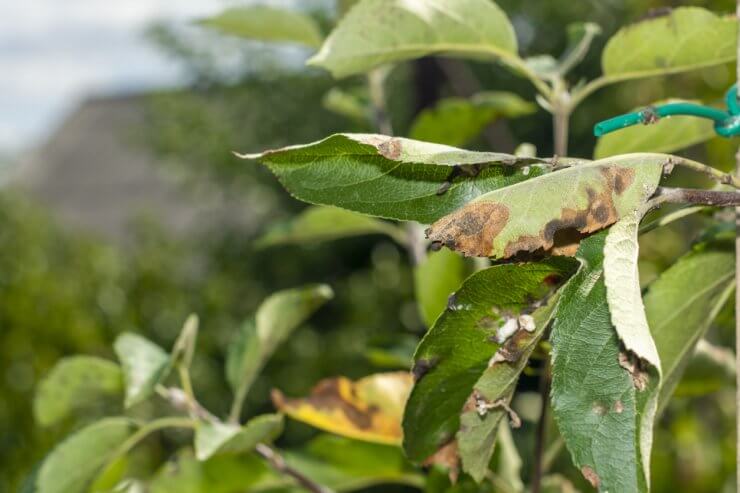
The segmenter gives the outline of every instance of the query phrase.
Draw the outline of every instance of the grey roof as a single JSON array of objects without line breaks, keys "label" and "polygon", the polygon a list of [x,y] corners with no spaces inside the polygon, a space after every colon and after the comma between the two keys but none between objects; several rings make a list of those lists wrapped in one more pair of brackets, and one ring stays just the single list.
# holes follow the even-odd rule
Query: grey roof
[{"label": "grey roof", "polygon": [[64,224],[98,233],[117,241],[125,240],[128,227],[133,217],[145,215],[159,222],[174,233],[183,233],[199,227],[212,227],[215,222],[231,222],[243,214],[235,214],[241,207],[212,192],[193,197],[194,190],[187,190],[173,173],[176,168],[168,165],[147,149],[141,136],[147,129],[147,95],[133,96],[98,98],[85,101],[67,118],[49,140],[20,165],[14,182],[43,204]]}]

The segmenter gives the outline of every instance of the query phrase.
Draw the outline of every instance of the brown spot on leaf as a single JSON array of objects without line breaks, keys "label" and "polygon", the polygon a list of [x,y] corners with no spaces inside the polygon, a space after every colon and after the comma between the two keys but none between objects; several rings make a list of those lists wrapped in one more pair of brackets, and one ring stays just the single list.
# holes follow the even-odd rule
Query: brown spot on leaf
[{"label": "brown spot on leaf", "polygon": [[491,252],[493,240],[505,226],[509,218],[509,211],[507,207],[499,204],[483,202],[474,202],[437,221],[432,227],[427,230],[427,234],[433,243],[443,244],[452,249],[458,250],[467,255],[480,256],[488,256]]},{"label": "brown spot on leaf", "polygon": [[459,476],[459,468],[460,458],[459,458],[457,441],[453,440],[444,445],[422,463],[422,465],[426,467],[434,465],[440,466],[448,470],[449,478],[451,483],[455,484]]},{"label": "brown spot on leaf", "polygon": [[598,489],[600,485],[600,478],[593,469],[589,466],[581,466],[581,472],[584,477],[593,487]]},{"label": "brown spot on leaf", "polygon": [[[356,400],[356,396],[353,394],[354,390],[350,390],[350,395],[343,395],[345,394],[340,387],[341,383],[340,379],[327,379],[319,382],[312,391],[310,396],[307,400],[312,406],[318,409],[339,409],[354,426],[360,429],[370,429],[372,425],[372,415],[378,411],[374,406],[362,410],[355,406],[350,401]],[[272,400],[276,408],[281,409],[291,404],[292,399],[287,399],[279,390],[274,389],[271,394]]]},{"label": "brown spot on leaf", "polygon": [[618,358],[620,366],[629,372],[634,384],[635,388],[640,391],[644,391],[647,387],[649,380],[649,376],[641,359],[633,353],[625,350],[620,352]]},{"label": "brown spot on leaf", "polygon": [[414,382],[418,382],[420,380],[432,369],[436,366],[436,361],[427,359],[418,359],[414,364],[412,370],[412,374],[414,378]]},{"label": "brown spot on leaf", "polygon": [[519,329],[513,336],[509,337],[503,345],[496,352],[489,362],[489,366],[502,362],[514,363],[520,359],[520,358],[532,339],[532,333],[524,329]]},{"label": "brown spot on leaf", "polygon": [[[559,216],[544,224],[538,233],[523,234],[504,246],[502,258],[510,258],[522,252],[534,252],[541,251],[556,255],[574,255],[582,238],[589,234],[600,230],[616,222],[619,218],[614,202],[614,196],[623,194],[633,183],[635,178],[635,169],[615,166],[607,166],[600,169],[603,182],[599,192],[593,188],[586,188],[588,203],[584,209],[562,208]],[[469,256],[493,256],[493,243],[496,237],[507,225],[510,213],[509,208],[503,204],[479,201],[471,203],[437,221],[426,232],[428,237],[436,247],[446,246]]]},{"label": "brown spot on leaf", "polygon": [[401,140],[396,138],[390,138],[382,142],[377,145],[377,149],[382,156],[392,160],[397,160],[401,156],[402,146]]},{"label": "brown spot on leaf", "polygon": [[621,400],[618,400],[614,403],[613,408],[614,412],[618,413],[616,414],[621,414],[624,410],[624,406]]}]

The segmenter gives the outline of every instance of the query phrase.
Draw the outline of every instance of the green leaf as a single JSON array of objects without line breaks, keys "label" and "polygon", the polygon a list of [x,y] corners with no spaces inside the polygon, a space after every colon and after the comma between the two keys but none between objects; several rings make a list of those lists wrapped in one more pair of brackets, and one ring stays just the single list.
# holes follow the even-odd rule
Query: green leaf
[{"label": "green leaf", "polygon": [[605,78],[612,80],[620,80],[682,72],[730,62],[736,59],[737,23],[733,16],[720,17],[709,11],[698,7],[681,7],[675,9],[667,15],[651,18],[623,28],[609,40],[602,54],[602,68]]},{"label": "green leaf", "polygon": [[712,239],[700,243],[690,252],[679,259],[648,286],[644,299],[645,308],[649,325],[659,353],[664,377],[663,385],[661,390],[659,408],[664,408],[680,379],[698,341],[703,337],[734,288],[734,245],[731,238],[717,240]]},{"label": "green leaf", "polygon": [[292,483],[289,479],[282,477],[269,466],[267,462],[251,453],[235,455],[231,454],[217,455],[204,462],[197,460],[188,449],[183,449],[172,459],[166,462],[155,475],[148,486],[150,493],[224,493],[265,491],[287,493],[298,493],[299,490],[291,490]]},{"label": "green leaf", "polygon": [[412,139],[454,146],[465,145],[481,133],[487,125],[498,118],[514,118],[534,113],[536,109],[535,105],[524,100],[514,93],[498,91],[477,93],[469,99],[459,98],[449,98],[440,100],[434,107],[423,111],[418,115],[413,123],[409,134]]},{"label": "green leaf", "polygon": [[[622,129],[618,132],[609,133],[598,139],[594,154],[596,159],[600,159],[615,155],[636,152],[663,152],[668,153],[677,151],[708,140],[716,136],[713,121],[701,118],[681,117],[664,118],[654,124],[633,126]],[[684,100],[672,99],[655,103],[652,105],[681,102],[688,102]],[[643,108],[634,110],[638,111]]]},{"label": "green leaf", "polygon": [[438,319],[417,348],[413,371],[416,382],[406,406],[403,423],[404,435],[404,447],[409,458],[415,461],[423,461],[453,439],[459,428],[461,410],[473,391],[473,387],[488,366],[504,339],[513,332],[521,332],[519,316],[531,309],[533,303],[543,298],[559,280],[569,275],[574,267],[573,260],[559,258],[536,263],[517,265],[512,264],[498,265],[478,272],[469,277],[451,299],[449,307]]},{"label": "green leaf", "polygon": [[563,290],[554,320],[551,337],[553,378],[551,395],[554,417],[575,464],[590,483],[601,491],[628,492],[646,491],[649,483],[647,467],[651,437],[643,427],[642,418],[649,408],[650,399],[658,382],[643,371],[639,364],[621,350],[620,341],[612,322],[603,275],[603,251],[606,234],[602,233],[583,240],[579,251],[582,267]]},{"label": "green leaf", "polygon": [[197,340],[199,321],[197,315],[191,313],[186,320],[180,334],[173,347],[171,355],[172,365],[182,364],[185,368],[190,368],[194,354]]},{"label": "green leaf", "polygon": [[336,77],[342,77],[367,71],[380,65],[438,54],[467,58],[513,60],[518,62],[516,34],[505,13],[491,0],[417,0],[413,2],[401,0],[362,0],[344,16],[317,53],[308,63],[326,68]]},{"label": "green leaf", "polygon": [[100,358],[88,356],[74,356],[61,359],[41,382],[36,392],[34,403],[34,415],[38,423],[43,426],[49,426],[60,422],[79,412],[84,412],[106,399],[120,399],[123,394],[123,381],[121,369],[117,364]]},{"label": "green leaf", "polygon": [[273,8],[273,7],[255,5],[255,6],[229,8],[217,16],[199,21],[201,25],[218,30],[223,33],[249,39],[276,42],[288,42],[302,44],[312,48],[317,48],[321,45],[323,38],[317,23],[309,16],[293,10]]},{"label": "green leaf", "polygon": [[323,106],[327,109],[335,113],[356,121],[362,124],[369,124],[372,120],[372,111],[366,87],[349,92],[336,87],[330,89],[325,95],[322,101]]},{"label": "green leaf", "polygon": [[424,322],[429,328],[441,313],[445,310],[449,296],[461,285],[466,275],[465,261],[461,256],[453,252],[445,250],[431,253],[418,265],[414,269],[415,296]]},{"label": "green leaf", "polygon": [[545,165],[516,166],[536,162],[529,158],[518,158],[509,154],[467,151],[447,146],[399,138],[365,134],[336,134],[318,142],[255,154],[239,156],[248,159],[258,159],[267,165],[290,193],[299,199],[310,203],[335,206],[370,215],[393,219],[414,220],[426,224],[460,207],[481,194],[540,175],[546,170]]},{"label": "green leaf", "polygon": [[117,417],[103,419],[71,435],[58,445],[47,457],[43,463],[36,479],[36,493],[82,493],[86,492],[111,455],[134,431],[134,427],[130,419]]},{"label": "green leaf", "polygon": [[144,337],[131,333],[123,333],[117,337],[114,343],[114,349],[122,366],[126,390],[125,407],[128,408],[147,399],[154,393],[156,385],[166,377],[171,368],[171,360],[169,355],[161,348]]},{"label": "green leaf", "polygon": [[219,453],[230,453],[237,454],[251,451],[258,443],[271,442],[282,433],[284,422],[283,416],[276,414],[267,414],[252,418],[246,424],[242,426],[217,422],[199,422],[195,431],[195,449],[197,459],[203,461]]},{"label": "green leaf", "polygon": [[420,488],[424,480],[405,459],[402,452],[398,447],[358,441],[330,435],[320,435],[299,451],[286,451],[284,455],[288,464],[314,481],[338,492],[359,490],[382,484],[403,484]]},{"label": "green leaf", "polygon": [[550,322],[557,299],[557,294],[548,300],[548,304],[536,310],[531,314],[535,329],[531,332],[524,330],[512,337],[504,346],[506,355],[513,354],[515,358],[494,358],[475,384],[473,392],[460,418],[460,429],[456,436],[463,470],[472,476],[477,482],[481,482],[488,472],[501,421],[507,414],[506,408],[512,399],[519,376],[527,364],[530,356]]},{"label": "green leaf", "polygon": [[343,238],[375,234],[385,234],[401,244],[406,242],[405,232],[393,224],[339,208],[322,206],[313,206],[307,208],[297,216],[286,222],[274,225],[264,234],[256,240],[256,246],[261,247],[290,244],[301,244],[334,240]]},{"label": "green leaf", "polygon": [[236,395],[235,402],[241,402],[247,394],[254,380],[273,353],[290,335],[297,328],[319,308],[334,296],[330,286],[321,284],[280,291],[270,296],[260,305],[254,320],[245,322],[237,339],[230,349],[226,365],[227,379]]},{"label": "green leaf", "polygon": [[556,254],[573,254],[581,236],[605,228],[640,206],[656,189],[669,156],[657,154],[632,154],[574,166],[533,178],[480,196],[458,210],[434,223],[427,231],[428,238],[439,248],[443,245],[469,256],[508,258],[520,252],[533,252],[541,249]]}]

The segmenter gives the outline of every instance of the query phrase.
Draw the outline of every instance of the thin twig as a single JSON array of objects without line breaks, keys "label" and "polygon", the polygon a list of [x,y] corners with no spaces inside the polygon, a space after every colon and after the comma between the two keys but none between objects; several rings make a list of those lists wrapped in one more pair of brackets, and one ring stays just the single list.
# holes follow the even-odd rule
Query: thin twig
[{"label": "thin twig", "polygon": [[291,477],[301,486],[313,493],[333,493],[333,490],[318,484],[298,471],[289,466],[281,455],[274,448],[262,443],[258,443],[254,451],[264,459],[278,472]]},{"label": "thin twig", "polygon": [[218,418],[212,414],[199,403],[195,398],[191,399],[182,389],[171,387],[165,387],[159,384],[155,389],[156,393],[168,402],[176,410],[187,413],[193,417],[213,422],[218,421]]},{"label": "thin twig", "polygon": [[731,173],[727,173],[699,162],[684,158],[672,157],[669,165],[676,165],[702,173],[721,184],[729,185],[735,188],[740,188],[740,179]]},{"label": "thin twig", "polygon": [[647,204],[648,208],[653,208],[665,203],[684,204],[712,206],[740,206],[740,192],[732,191],[724,191],[680,188],[658,187],[653,197]]}]

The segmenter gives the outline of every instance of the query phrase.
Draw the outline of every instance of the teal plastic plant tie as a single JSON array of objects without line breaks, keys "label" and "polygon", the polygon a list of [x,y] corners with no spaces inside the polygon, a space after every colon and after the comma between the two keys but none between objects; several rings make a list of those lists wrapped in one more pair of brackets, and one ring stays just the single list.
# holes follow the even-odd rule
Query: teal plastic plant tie
[{"label": "teal plastic plant tie", "polygon": [[599,137],[614,131],[638,124],[651,124],[657,122],[660,118],[674,116],[692,116],[714,120],[716,133],[724,137],[731,137],[740,135],[740,103],[736,96],[736,85],[734,85],[726,92],[725,101],[729,111],[724,111],[711,107],[690,103],[670,103],[653,107],[649,107],[637,112],[628,113],[597,123],[594,127],[594,135]]}]

